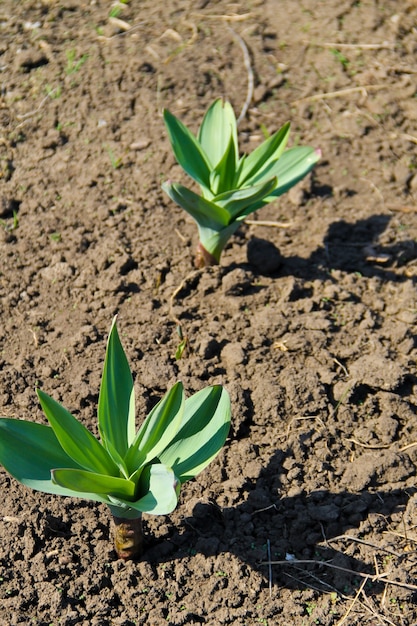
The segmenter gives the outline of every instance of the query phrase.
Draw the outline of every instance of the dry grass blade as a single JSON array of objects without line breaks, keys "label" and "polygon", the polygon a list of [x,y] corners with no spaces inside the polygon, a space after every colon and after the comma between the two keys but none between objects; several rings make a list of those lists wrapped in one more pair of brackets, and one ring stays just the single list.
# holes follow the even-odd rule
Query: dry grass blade
[{"label": "dry grass blade", "polygon": [[346,438],[345,442],[346,441],[353,443],[361,447],[368,449],[376,449],[374,450],[383,449],[387,449],[391,447],[391,444],[385,444],[375,445],[363,443],[359,441],[354,438]]},{"label": "dry grass blade", "polygon": [[417,446],[417,442],[413,442],[413,443],[408,444],[401,448],[399,449],[401,450],[398,451],[403,452],[416,446]]},{"label": "dry grass blade", "polygon": [[252,100],[254,87],[254,76],[251,64],[249,52],[245,42],[242,37],[235,32],[231,27],[228,27],[231,32],[238,42],[241,48],[243,53],[244,63],[247,73],[247,95],[240,114],[236,121],[237,125],[239,125],[246,115],[249,107]]},{"label": "dry grass blade", "polygon": [[368,577],[366,577],[363,581],[355,596],[344,615],[342,617],[337,623],[336,626],[342,626],[342,625],[346,620],[351,612],[361,593],[368,579]]},{"label": "dry grass blade", "polygon": [[338,536],[334,537],[327,541],[328,544],[341,540],[351,541],[363,545],[379,550],[392,555],[400,559],[400,554],[389,549],[381,547],[369,542],[350,535],[343,534]]},{"label": "dry grass blade", "polygon": [[261,563],[265,564],[278,565],[296,566],[304,564],[305,565],[318,565],[345,572],[352,575],[361,577],[374,582],[382,582],[417,592],[417,585],[402,582],[386,578],[386,574],[374,575],[362,572],[360,572],[332,564],[326,561],[319,561],[312,559],[295,559],[291,560],[265,561]]},{"label": "dry grass blade", "polygon": [[193,13],[194,16],[200,18],[218,20],[229,22],[234,22],[243,21],[250,18],[253,14],[249,12],[244,14],[232,14],[228,15],[224,14],[211,14]]},{"label": "dry grass blade", "polygon": [[266,221],[245,219],[244,222],[245,224],[257,226],[273,227],[277,228],[281,228],[286,229],[294,225],[290,222]]},{"label": "dry grass blade", "polygon": [[291,104],[297,104],[307,102],[314,102],[319,101],[325,99],[332,99],[349,95],[356,93],[361,93],[364,95],[371,91],[376,91],[389,88],[391,86],[384,84],[377,85],[367,85],[343,89],[331,92],[327,92],[319,94],[316,94],[292,101]]},{"label": "dry grass blade", "polygon": [[361,43],[357,44],[349,43],[326,42],[321,44],[315,44],[319,47],[331,48],[350,49],[367,49],[371,50],[386,49],[391,49],[395,47],[396,43],[387,42],[383,42],[379,44],[373,44]]},{"label": "dry grass blade", "polygon": [[365,591],[362,586],[362,588],[360,591],[363,598],[363,602],[361,602],[361,606],[365,607],[371,614],[381,622],[384,622],[390,626],[399,626],[391,621],[388,617],[384,616],[376,611],[372,606],[369,599],[366,595]]}]

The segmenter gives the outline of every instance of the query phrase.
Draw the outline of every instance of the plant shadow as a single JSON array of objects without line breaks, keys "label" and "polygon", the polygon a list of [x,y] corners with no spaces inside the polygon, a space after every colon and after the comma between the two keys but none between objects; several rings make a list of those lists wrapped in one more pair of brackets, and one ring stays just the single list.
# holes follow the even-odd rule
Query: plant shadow
[{"label": "plant shadow", "polygon": [[[360,219],[353,223],[340,220],[330,225],[321,245],[306,259],[297,256],[283,257],[282,265],[276,273],[277,276],[290,275],[312,279],[328,277],[330,270],[340,270],[348,272],[357,272],[366,277],[377,277],[396,282],[403,282],[407,277],[400,274],[395,270],[404,266],[417,258],[417,241],[410,239],[388,245],[381,245],[378,241],[389,225],[391,217],[385,214],[376,214],[364,219]],[[264,240],[258,239],[260,247]]]},{"label": "plant shadow", "polygon": [[[162,539],[149,538],[144,559],[151,563],[185,558],[197,554],[208,557],[226,553],[233,554],[243,563],[262,574],[266,583],[298,589],[308,585],[325,592],[336,589],[347,595],[354,593],[358,582],[365,573],[371,578],[375,573],[375,565],[372,557],[366,563],[362,557],[364,551],[357,533],[350,533],[351,541],[346,536],[348,532],[359,528],[361,522],[371,517],[377,535],[379,530],[377,519],[384,520],[394,513],[404,510],[411,494],[399,489],[388,491],[381,489],[352,493],[347,490],[333,492],[323,489],[283,498],[279,498],[279,474],[282,470],[283,452],[277,451],[255,481],[247,480],[241,489],[246,495],[246,500],[235,506],[221,508],[211,501],[198,503],[193,507],[192,515],[184,518],[182,527],[171,529]],[[391,550],[374,545],[371,554],[386,556]],[[292,559],[314,561],[294,569],[291,563]],[[373,593],[382,593],[385,585],[376,583],[372,587]],[[269,568],[268,559],[285,562]],[[344,541],[348,550],[342,551],[339,544]],[[325,561],[338,569],[319,564]]]}]

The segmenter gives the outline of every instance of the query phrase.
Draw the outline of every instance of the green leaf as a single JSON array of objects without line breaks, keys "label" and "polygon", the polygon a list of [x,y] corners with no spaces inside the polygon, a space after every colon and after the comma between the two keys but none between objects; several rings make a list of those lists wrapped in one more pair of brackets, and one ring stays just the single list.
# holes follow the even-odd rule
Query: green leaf
[{"label": "green leaf", "polygon": [[222,207],[229,213],[230,221],[234,220],[239,217],[240,213],[250,205],[260,201],[261,200],[271,194],[277,185],[277,181],[276,176],[263,183],[242,189],[236,189],[222,194],[216,197],[213,202]]},{"label": "green leaf", "polygon": [[178,162],[184,170],[188,174],[201,185],[210,188],[210,168],[207,157],[200,145],[194,136],[181,121],[165,109],[163,114],[165,123],[173,152]]},{"label": "green leaf", "polygon": [[162,184],[163,190],[167,193],[172,200],[178,204],[193,217],[199,226],[215,229],[220,229],[227,225],[229,221],[229,215],[226,210],[179,184],[166,182]]},{"label": "green leaf", "polygon": [[[69,490],[54,484],[51,478],[51,469],[60,467],[80,468],[62,449],[51,427],[36,423],[6,418],[1,418],[0,423],[0,462],[9,473],[22,484],[29,488],[46,493],[73,497],[78,495]],[[106,503],[106,499],[96,494],[83,494],[84,498]]]},{"label": "green leaf", "polygon": [[252,184],[251,177],[260,174],[263,169],[272,161],[278,160],[282,154],[287,144],[290,132],[290,124],[287,123],[273,135],[266,140],[251,153],[245,157],[240,173],[239,178],[238,186]]},{"label": "green leaf", "polygon": [[186,400],[181,428],[172,442],[163,453],[159,455],[160,461],[172,468],[175,474],[182,483],[192,478],[202,471],[218,453],[225,442],[230,426],[231,412],[229,394],[220,386],[214,386],[202,390]]},{"label": "green leaf", "polygon": [[232,189],[235,177],[236,161],[236,155],[235,146],[231,135],[229,143],[220,161],[212,171],[210,175],[211,190],[213,194],[219,194]]},{"label": "green leaf", "polygon": [[[278,184],[276,188],[270,195],[272,199],[281,195],[286,192],[292,187],[306,176],[310,172],[321,157],[320,151],[306,146],[296,146],[285,151],[279,160],[269,172],[269,174],[278,177]],[[267,202],[272,201],[267,198]]]},{"label": "green leaf", "polygon": [[98,418],[99,430],[105,447],[113,446],[123,458],[135,435],[135,404],[133,380],[128,362],[117,332],[116,318],[114,318],[109,336],[100,390],[98,406]]},{"label": "green leaf", "polygon": [[139,483],[139,493],[145,494],[142,498],[129,504],[131,507],[144,513],[151,513],[157,515],[166,515],[172,512],[177,505],[180,488],[180,484],[171,468],[162,463],[157,463],[145,467],[141,475]]},{"label": "green leaf", "polygon": [[149,462],[158,457],[159,455],[172,440],[176,434],[181,423],[184,406],[184,393],[182,384],[179,382],[172,387],[151,411],[140,428],[125,458],[126,464],[132,474]]},{"label": "green leaf", "polygon": [[206,112],[199,130],[198,139],[207,157],[212,169],[214,169],[224,157],[226,151],[230,151],[230,161],[232,164],[231,155],[234,155],[232,171],[235,171],[238,152],[237,127],[235,115],[232,107],[230,103],[221,99],[216,99]]},{"label": "green leaf", "polygon": [[61,405],[41,390],[37,390],[37,394],[43,410],[63,450],[80,466],[88,470],[94,471],[105,474],[118,474],[118,469],[114,462],[106,450],[92,434],[69,412]]},{"label": "green leaf", "polygon": [[131,481],[123,478],[115,477],[77,469],[56,469],[52,470],[52,480],[58,485],[74,492],[83,493],[94,493],[108,495],[125,499],[132,499],[135,495],[135,484]]},{"label": "green leaf", "polygon": [[185,338],[179,343],[175,352],[175,354],[174,356],[176,360],[180,360],[182,357],[187,346],[187,339]]}]

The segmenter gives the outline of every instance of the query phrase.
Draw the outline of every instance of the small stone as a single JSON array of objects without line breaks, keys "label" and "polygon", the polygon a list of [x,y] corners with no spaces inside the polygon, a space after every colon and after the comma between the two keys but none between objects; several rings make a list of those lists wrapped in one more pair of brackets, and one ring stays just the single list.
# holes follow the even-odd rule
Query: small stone
[{"label": "small stone", "polygon": [[150,139],[141,139],[130,144],[130,149],[136,151],[140,151],[145,149],[148,148],[151,143]]}]

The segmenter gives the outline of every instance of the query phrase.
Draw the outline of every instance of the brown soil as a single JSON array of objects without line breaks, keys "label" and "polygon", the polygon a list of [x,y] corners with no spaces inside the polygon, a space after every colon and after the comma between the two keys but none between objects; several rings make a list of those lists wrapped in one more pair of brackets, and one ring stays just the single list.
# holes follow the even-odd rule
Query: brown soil
[{"label": "brown soil", "polygon": [[[119,312],[119,328],[135,377],[140,420],[172,383],[181,378],[189,394],[208,384],[223,383],[233,402],[233,430],[222,453],[197,480],[186,485],[174,515],[145,518],[146,552],[140,563],[117,561],[110,535],[110,516],[104,506],[31,492],[0,470],[3,500],[0,522],[0,623],[48,625],[224,624],[243,625],[416,625],[416,549],[417,379],[416,374],[417,178],[416,1],[407,0],[255,0],[230,3],[225,0],[131,0],[117,15],[130,26],[123,31],[110,18],[111,2],[71,0],[2,0],[0,7],[0,214],[1,221],[0,274],[0,414],[43,421],[33,388],[39,384],[95,431],[96,407],[107,334],[114,314]],[[250,106],[239,127],[241,146],[247,151],[289,119],[292,123],[291,141],[321,147],[324,157],[304,184],[254,216],[254,220],[290,222],[287,228],[247,223],[231,240],[218,267],[198,272],[191,267],[197,232],[193,222],[161,192],[160,182],[169,178],[188,183],[171,154],[160,111],[166,106],[195,130],[208,104],[219,95],[229,98],[238,114],[246,101],[248,74],[239,35],[247,46],[255,84]],[[180,361],[175,359],[178,320],[190,344]],[[265,565],[268,557],[288,564]],[[295,565],[290,558],[314,561]]]}]

